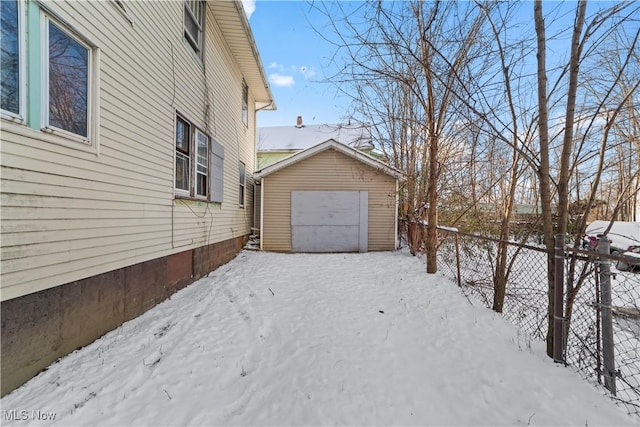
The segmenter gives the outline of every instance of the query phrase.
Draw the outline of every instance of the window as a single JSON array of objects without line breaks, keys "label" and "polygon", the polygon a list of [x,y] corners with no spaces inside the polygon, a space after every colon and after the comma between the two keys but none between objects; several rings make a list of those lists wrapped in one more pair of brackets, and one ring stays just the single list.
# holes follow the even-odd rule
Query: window
[{"label": "window", "polygon": [[242,120],[244,124],[244,125],[248,127],[248,86],[244,80],[243,78],[242,87]]},{"label": "window", "polygon": [[209,138],[198,130],[196,130],[196,142],[197,146],[196,163],[196,196],[207,197],[208,176],[209,164]]},{"label": "window", "polygon": [[244,207],[245,203],[245,190],[246,178],[245,174],[246,168],[244,163],[240,162],[239,169],[239,205],[240,207]]},{"label": "window", "polygon": [[46,59],[46,75],[45,79],[46,93],[45,126],[51,130],[61,130],[80,136],[85,139],[89,138],[89,104],[90,63],[91,59],[90,48],[64,30],[50,19],[46,19],[46,36],[47,40]]},{"label": "window", "polygon": [[203,49],[202,36],[204,25],[204,3],[200,0],[184,0],[184,35],[197,54],[201,56]]},{"label": "window", "polygon": [[191,197],[210,200],[213,181],[211,174],[211,165],[215,166],[214,156],[210,156],[211,145],[209,137],[182,117],[176,115],[175,144],[175,195],[182,197]]},{"label": "window", "polygon": [[[99,153],[99,115],[100,49],[66,23],[44,2],[17,0],[1,0],[0,5],[0,108],[2,117],[22,122],[30,128],[49,133],[43,140],[90,152]],[[29,67],[27,71],[27,58]]]},{"label": "window", "polygon": [[190,192],[190,125],[184,120],[178,117],[176,123],[175,147],[176,153],[175,164],[175,189]]},{"label": "window", "polygon": [[0,68],[1,72],[0,87],[0,108],[9,115],[19,117],[22,111],[23,84],[21,72],[21,36],[22,32],[21,11],[21,3],[15,0],[5,1],[1,1],[0,18],[0,39],[1,47]]}]

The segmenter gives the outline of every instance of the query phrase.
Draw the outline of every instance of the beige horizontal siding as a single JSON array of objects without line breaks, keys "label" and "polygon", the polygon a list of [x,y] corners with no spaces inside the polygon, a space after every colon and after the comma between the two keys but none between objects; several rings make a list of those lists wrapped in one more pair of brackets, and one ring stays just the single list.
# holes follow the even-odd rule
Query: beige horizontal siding
[{"label": "beige horizontal siding", "polygon": [[[133,25],[120,13],[113,2],[45,2],[54,11],[100,49],[100,107],[99,150],[89,150],[81,144],[55,143],[56,138],[25,126],[3,121],[1,152],[1,214],[0,241],[1,299],[5,300],[167,255],[248,234],[252,223],[253,193],[250,177],[255,167],[255,113],[250,92],[248,129],[241,121],[242,74],[208,7],[206,20],[204,65],[183,38],[183,2],[123,2],[133,20]],[[174,123],[176,111],[225,147],[224,174],[224,204],[174,199]],[[240,160],[245,163],[247,178],[245,209],[238,206],[238,169]]]},{"label": "beige horizontal siding", "polygon": [[396,183],[395,179],[333,149],[328,149],[302,161],[291,165],[264,178],[264,209],[263,228],[261,234],[263,249],[275,251],[291,251],[291,191],[305,190],[322,191],[368,191],[368,220],[369,224],[368,237],[368,250],[393,250],[395,246],[395,235]]}]

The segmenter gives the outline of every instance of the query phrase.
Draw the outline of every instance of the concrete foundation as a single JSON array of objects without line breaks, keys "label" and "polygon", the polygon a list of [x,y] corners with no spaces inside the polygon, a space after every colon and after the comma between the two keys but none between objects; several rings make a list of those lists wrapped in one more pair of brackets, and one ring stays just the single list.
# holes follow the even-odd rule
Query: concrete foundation
[{"label": "concrete foundation", "polygon": [[1,303],[1,396],[5,395],[20,386],[61,357],[88,344],[127,321],[135,318],[169,297],[174,293],[234,258],[242,248],[245,241],[245,236],[141,263],[6,301]]}]

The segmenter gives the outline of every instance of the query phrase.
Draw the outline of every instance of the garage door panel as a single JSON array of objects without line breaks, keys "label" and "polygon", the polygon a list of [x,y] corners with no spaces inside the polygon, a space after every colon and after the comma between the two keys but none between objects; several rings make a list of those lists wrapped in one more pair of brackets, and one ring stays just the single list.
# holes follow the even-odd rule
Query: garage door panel
[{"label": "garage door panel", "polygon": [[292,226],[292,248],[294,252],[355,252],[359,251],[359,237],[360,231],[358,225],[354,226],[312,226]]},{"label": "garage door panel", "polygon": [[292,252],[353,252],[357,251],[366,252],[368,248],[368,191],[291,191],[291,224]]},{"label": "garage door panel", "polygon": [[339,226],[344,225],[358,225],[360,220],[359,213],[359,191],[293,191],[291,194],[291,225],[319,225],[323,226],[328,225],[335,225]]}]

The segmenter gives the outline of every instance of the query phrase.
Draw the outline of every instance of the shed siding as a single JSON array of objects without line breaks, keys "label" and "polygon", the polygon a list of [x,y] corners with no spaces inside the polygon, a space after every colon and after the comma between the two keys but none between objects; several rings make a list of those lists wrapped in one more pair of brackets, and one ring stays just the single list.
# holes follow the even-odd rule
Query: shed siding
[{"label": "shed siding", "polygon": [[395,235],[396,183],[394,178],[333,149],[329,149],[264,177],[264,209],[263,228],[261,232],[262,247],[266,250],[290,252],[292,247],[291,238],[291,191],[304,190],[329,191],[368,191],[369,223],[368,237],[369,241],[369,250],[395,250]]},{"label": "shed siding", "polygon": [[[253,186],[247,181],[245,209],[238,206],[238,163],[245,162],[248,177],[255,168],[255,102],[250,90],[248,128],[241,121],[242,73],[228,47],[209,7],[206,16],[204,66],[183,37],[183,2],[125,2],[132,24],[118,10],[115,2],[68,2],[46,2],[49,8],[100,48],[100,104],[99,150],[88,149],[80,144],[65,142],[21,124],[2,120],[1,173],[2,188],[1,259],[1,300],[6,300],[146,261],[249,234],[252,221]],[[174,199],[174,123],[176,111],[225,147],[224,176],[224,204]]]}]

